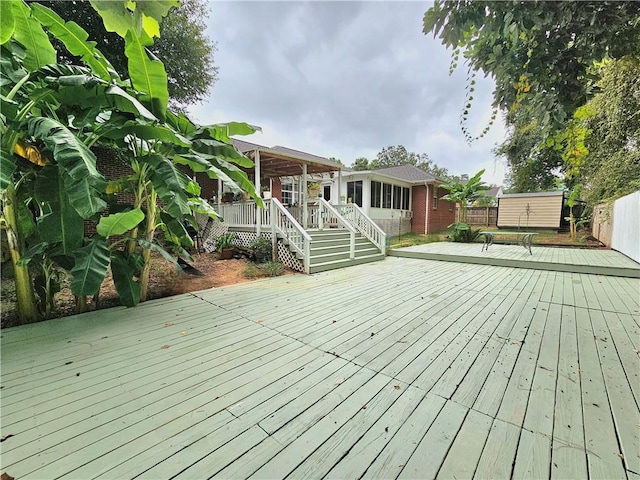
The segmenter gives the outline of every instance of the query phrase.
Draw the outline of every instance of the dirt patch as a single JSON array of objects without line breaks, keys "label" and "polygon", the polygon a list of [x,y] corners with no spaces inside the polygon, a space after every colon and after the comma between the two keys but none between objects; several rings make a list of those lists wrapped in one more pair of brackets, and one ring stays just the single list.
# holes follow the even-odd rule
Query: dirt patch
[{"label": "dirt patch", "polygon": [[[193,255],[193,262],[183,270],[158,256],[152,257],[149,287],[149,299],[160,298],[234,284],[252,281],[259,277],[249,279],[243,275],[250,261],[245,258],[237,258],[226,260],[219,260],[216,253],[203,253]],[[12,268],[10,262],[3,262],[1,273],[2,278],[0,292],[1,303],[0,310],[2,328],[13,326],[17,324],[15,287],[12,276]],[[62,290],[55,295],[55,308],[50,317],[55,318],[76,314],[75,298],[68,287],[69,279],[62,281]],[[101,309],[121,305],[109,273],[100,290],[97,305],[90,305],[92,309]],[[285,269],[284,274],[295,273]]]}]

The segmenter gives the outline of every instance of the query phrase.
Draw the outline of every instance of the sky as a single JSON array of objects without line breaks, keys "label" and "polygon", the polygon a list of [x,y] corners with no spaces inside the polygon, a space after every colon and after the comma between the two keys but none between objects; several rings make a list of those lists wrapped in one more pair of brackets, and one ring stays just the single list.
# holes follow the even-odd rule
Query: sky
[{"label": "sky", "polygon": [[[359,157],[372,159],[387,145],[404,145],[409,151],[428,154],[433,161],[453,174],[474,174],[484,168],[483,181],[502,186],[505,170],[504,162],[490,151],[504,139],[505,130],[502,124],[494,126],[485,138],[467,145],[459,123],[465,96],[466,68],[461,66],[450,77],[451,50],[447,50],[438,39],[422,34],[422,16],[431,4],[423,2],[373,1],[352,2],[334,1],[288,2],[215,1],[210,3],[207,33],[217,44],[215,63],[219,69],[219,77],[206,101],[190,110],[192,119],[202,124],[242,121],[261,127],[263,131],[243,139],[269,147],[279,145],[326,157],[336,157],[349,167]],[[493,81],[479,74],[468,126],[474,135],[480,133],[490,118]]]}]

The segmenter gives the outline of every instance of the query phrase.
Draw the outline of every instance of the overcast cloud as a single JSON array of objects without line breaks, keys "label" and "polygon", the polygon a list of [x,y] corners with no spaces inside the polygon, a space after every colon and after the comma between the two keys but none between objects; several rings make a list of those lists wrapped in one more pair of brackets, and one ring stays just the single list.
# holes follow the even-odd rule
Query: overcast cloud
[{"label": "overcast cloud", "polygon": [[[422,35],[422,16],[430,4],[419,2],[216,2],[212,2],[207,34],[219,44],[215,59],[220,78],[211,91],[208,101],[190,111],[195,120],[201,123],[243,121],[262,127],[263,131],[245,139],[267,146],[281,145],[327,157],[337,157],[350,166],[357,157],[373,158],[385,146],[402,144],[410,151],[428,154],[439,166],[447,168],[452,174],[474,174],[482,168],[487,169],[483,179],[490,183],[502,184],[504,172],[503,162],[494,160],[491,150],[504,136],[503,126],[494,127],[487,137],[468,146],[460,129],[459,119],[464,100],[466,69],[460,68],[449,77],[450,52],[430,35]],[[478,78],[471,115],[471,126],[474,133],[480,132],[490,117],[492,81]]]}]

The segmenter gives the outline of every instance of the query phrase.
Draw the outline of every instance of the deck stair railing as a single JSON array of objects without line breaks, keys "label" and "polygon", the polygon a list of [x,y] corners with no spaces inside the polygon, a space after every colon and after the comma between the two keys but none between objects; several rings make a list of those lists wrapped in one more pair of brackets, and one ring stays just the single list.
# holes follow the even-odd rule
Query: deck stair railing
[{"label": "deck stair railing", "polygon": [[269,206],[272,231],[272,237],[275,242],[277,237],[283,238],[291,250],[296,253],[303,262],[305,273],[309,273],[310,261],[310,245],[312,238],[296,220],[292,215],[282,204],[278,199],[272,198]]},{"label": "deck stair railing", "polygon": [[341,215],[336,208],[323,198],[318,198],[308,202],[310,219],[310,225],[321,230],[328,228],[335,228],[347,230],[350,235],[350,259],[355,259],[355,236],[358,231],[355,226]]},{"label": "deck stair railing", "polygon": [[341,217],[347,220],[361,234],[368,239],[384,254],[386,249],[386,234],[373,220],[366,215],[358,205],[351,203],[346,204],[336,205],[333,207],[339,213]]}]

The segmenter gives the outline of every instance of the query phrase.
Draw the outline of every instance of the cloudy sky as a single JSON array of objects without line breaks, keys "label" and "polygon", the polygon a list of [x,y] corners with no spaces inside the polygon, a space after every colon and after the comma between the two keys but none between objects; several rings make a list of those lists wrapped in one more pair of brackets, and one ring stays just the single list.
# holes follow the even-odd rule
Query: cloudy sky
[{"label": "cloudy sky", "polygon": [[[439,165],[453,174],[474,174],[482,168],[487,169],[483,179],[489,183],[503,184],[504,168],[502,161],[494,159],[491,149],[504,138],[503,126],[493,127],[488,136],[467,146],[460,128],[459,119],[464,100],[466,69],[460,68],[449,77],[450,53],[432,35],[422,35],[422,16],[430,4],[422,2],[373,1],[363,2],[272,2],[216,1],[212,3],[207,32],[217,43],[216,63],[220,75],[207,101],[191,110],[194,120],[203,123],[243,121],[262,127],[263,131],[246,139],[267,146],[281,145],[327,157],[337,157],[350,166],[357,157],[373,158],[385,146],[402,144],[410,151],[427,154]],[[492,82],[479,77],[472,109],[470,125],[474,134],[479,133],[490,118]]]}]

